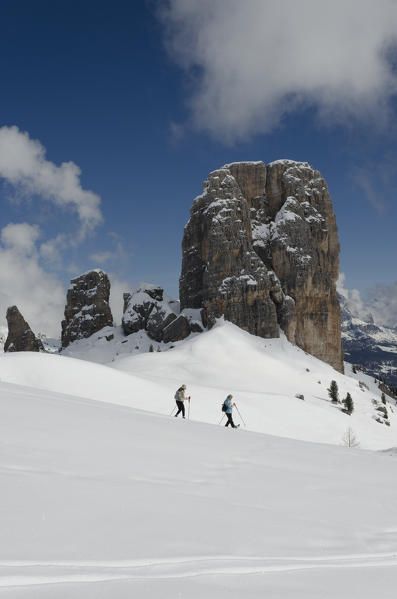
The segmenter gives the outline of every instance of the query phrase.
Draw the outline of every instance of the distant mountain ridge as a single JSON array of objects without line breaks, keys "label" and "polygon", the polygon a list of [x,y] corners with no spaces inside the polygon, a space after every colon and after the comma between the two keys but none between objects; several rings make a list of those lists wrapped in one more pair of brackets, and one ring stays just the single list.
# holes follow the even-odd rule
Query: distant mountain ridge
[{"label": "distant mountain ridge", "polygon": [[360,318],[351,313],[347,299],[340,294],[339,297],[341,312],[342,338],[345,356],[345,360],[353,364],[357,364],[362,365],[367,372],[372,375],[378,377],[383,377],[390,386],[397,386],[397,328],[376,325],[371,316]]}]

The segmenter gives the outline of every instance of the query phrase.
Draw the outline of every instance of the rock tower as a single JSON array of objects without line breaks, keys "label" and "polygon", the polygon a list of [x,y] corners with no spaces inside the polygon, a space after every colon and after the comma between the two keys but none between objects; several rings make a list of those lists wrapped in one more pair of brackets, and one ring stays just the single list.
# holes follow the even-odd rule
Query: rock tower
[{"label": "rock tower", "polygon": [[92,270],[72,280],[69,288],[67,292],[67,297],[65,309],[65,318],[62,322],[62,348],[67,347],[70,343],[79,339],[90,337],[90,336],[104,327],[113,325],[113,320],[111,310],[109,305],[110,289],[110,283],[107,274],[100,270]]},{"label": "rock tower", "polygon": [[33,352],[45,351],[41,340],[35,336],[29,325],[25,320],[16,305],[7,309],[7,313],[6,315],[8,327],[8,335],[4,347],[4,352],[34,351]]},{"label": "rock tower", "polygon": [[279,336],[279,326],[290,341],[343,372],[343,355],[341,341],[340,311],[336,291],[336,283],[339,273],[339,247],[336,221],[327,185],[321,174],[307,163],[283,159],[266,165],[262,162],[242,162],[229,164],[211,173],[203,186],[203,193],[194,200],[189,221],[185,228],[182,247],[183,253],[180,287],[181,309],[194,308],[203,310],[209,325],[220,315],[253,334],[269,338]]}]

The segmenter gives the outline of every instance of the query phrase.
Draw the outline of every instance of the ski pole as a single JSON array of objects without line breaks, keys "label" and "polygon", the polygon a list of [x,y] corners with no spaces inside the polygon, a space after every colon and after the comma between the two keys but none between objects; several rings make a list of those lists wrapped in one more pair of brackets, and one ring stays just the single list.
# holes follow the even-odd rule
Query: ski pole
[{"label": "ski pole", "polygon": [[189,397],[188,412],[188,418],[190,421],[190,395]]},{"label": "ski pole", "polygon": [[225,414],[224,414],[221,419],[219,423],[219,425],[220,425],[225,417]]},{"label": "ski pole", "polygon": [[177,407],[178,406],[175,406],[170,414],[171,417],[175,411]]},{"label": "ski pole", "polygon": [[244,425],[245,427],[246,425],[246,424],[236,404],[235,405],[236,409]]}]

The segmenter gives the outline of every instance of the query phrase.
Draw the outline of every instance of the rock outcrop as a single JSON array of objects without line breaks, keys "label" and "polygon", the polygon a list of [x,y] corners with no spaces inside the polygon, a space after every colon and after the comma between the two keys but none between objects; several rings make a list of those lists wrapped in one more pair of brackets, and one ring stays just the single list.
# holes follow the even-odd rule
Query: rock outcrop
[{"label": "rock outcrop", "polygon": [[203,187],[203,193],[194,200],[189,221],[184,231],[182,271],[180,281],[181,309],[202,307],[209,325],[222,313],[229,320],[251,333],[264,337],[278,337],[280,326],[288,339],[309,353],[329,363],[337,369],[343,371],[339,305],[336,293],[336,282],[339,272],[339,246],[335,218],[326,183],[321,174],[308,164],[287,160],[280,160],[267,165],[262,162],[233,163],[211,173]]},{"label": "rock outcrop", "polygon": [[197,332],[204,329],[197,323],[197,314],[188,311],[184,314],[179,313],[179,302],[164,296],[163,288],[142,282],[136,291],[124,294],[124,306],[122,322],[124,333],[128,335],[142,330],[146,331],[150,338],[158,342],[173,342],[184,339],[192,332]]},{"label": "rock outcrop", "polygon": [[16,305],[7,309],[7,313],[6,315],[8,327],[8,335],[4,347],[4,352],[34,351],[33,352],[45,351],[41,340],[36,337],[32,331],[29,325],[25,320]]},{"label": "rock outcrop", "polygon": [[110,291],[110,283],[107,274],[100,270],[92,270],[72,280],[67,293],[67,297],[65,309],[65,318],[62,322],[62,347],[65,348],[72,342],[80,339],[89,337],[104,327],[113,325],[113,319],[109,303]]}]

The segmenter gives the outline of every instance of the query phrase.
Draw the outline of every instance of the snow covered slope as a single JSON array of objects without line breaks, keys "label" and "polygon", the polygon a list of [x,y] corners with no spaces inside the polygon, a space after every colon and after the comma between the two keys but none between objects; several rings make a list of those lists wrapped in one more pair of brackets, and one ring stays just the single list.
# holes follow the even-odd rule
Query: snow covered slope
[{"label": "snow covered slope", "polygon": [[[226,394],[232,393],[248,430],[297,439],[341,445],[347,429],[352,428],[362,448],[383,449],[396,445],[397,414],[393,405],[387,404],[389,426],[385,425],[378,390],[372,379],[362,374],[347,376],[341,375],[329,366],[290,344],[285,338],[266,340],[250,335],[228,322],[221,321],[212,330],[185,340],[168,351],[120,357],[106,366],[57,355],[19,353],[0,356],[0,380],[140,408],[163,414],[169,414],[173,408],[175,390],[184,382],[191,397],[191,419],[218,425],[222,415],[220,408]],[[350,417],[341,411],[341,406],[331,404],[327,391],[332,379],[338,382],[341,400],[349,391],[356,407]],[[302,393],[304,401],[295,396]]]},{"label": "snow covered slope", "polygon": [[[0,530],[0,597],[8,599],[66,599],[199,598],[344,599],[394,599],[397,583],[397,487],[395,483],[396,455],[307,443],[175,419],[120,406],[0,382]],[[192,358],[189,362],[190,373],[196,372]],[[237,350],[230,341],[231,355]],[[74,361],[58,358],[70,365]],[[197,357],[193,345],[189,351]]]}]

